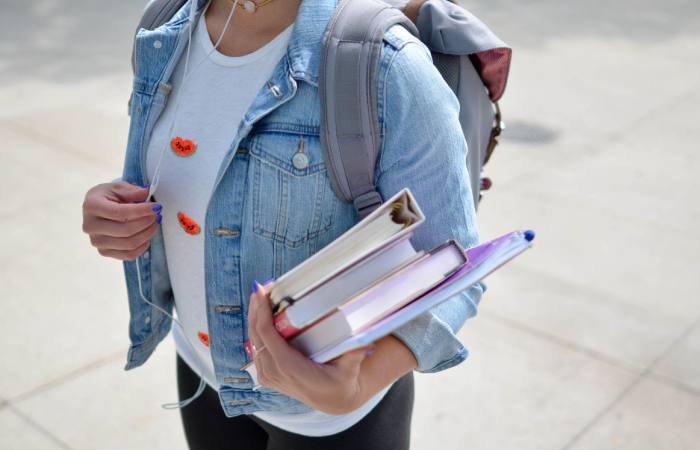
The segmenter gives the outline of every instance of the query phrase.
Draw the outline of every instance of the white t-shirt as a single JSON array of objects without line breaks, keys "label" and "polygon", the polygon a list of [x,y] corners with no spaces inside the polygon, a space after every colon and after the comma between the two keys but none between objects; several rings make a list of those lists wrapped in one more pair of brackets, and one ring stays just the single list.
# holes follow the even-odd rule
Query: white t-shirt
[{"label": "white t-shirt", "polygon": [[[163,205],[162,226],[169,273],[174,294],[176,311],[185,333],[174,325],[173,331],[177,352],[190,367],[201,373],[211,388],[219,389],[209,348],[205,293],[204,258],[205,214],[217,173],[225,155],[235,136],[237,127],[255,96],[270,76],[286,50],[292,30],[291,25],[263,47],[247,55],[236,57],[224,55],[215,49],[206,29],[206,23],[202,14],[193,32],[187,82],[183,90],[184,53],[173,74],[173,88],[170,99],[154,128],[147,152],[148,179],[152,181],[161,153],[165,147],[155,198]],[[287,414],[276,412],[257,412],[256,416],[280,428],[302,435],[319,436],[334,434],[350,427],[367,414],[384,396],[388,387],[358,409],[348,414],[335,416],[316,411],[299,414]],[[180,137],[179,155],[171,147],[171,139]],[[178,101],[180,104],[172,134],[168,136]],[[186,341],[185,334],[193,347],[194,353]]]}]

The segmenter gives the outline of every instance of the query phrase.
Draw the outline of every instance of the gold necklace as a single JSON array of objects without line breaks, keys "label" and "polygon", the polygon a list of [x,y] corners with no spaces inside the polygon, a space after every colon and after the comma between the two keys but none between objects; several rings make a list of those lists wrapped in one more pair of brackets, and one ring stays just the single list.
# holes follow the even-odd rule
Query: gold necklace
[{"label": "gold necklace", "polygon": [[[255,2],[251,0],[246,0],[237,3],[237,6],[245,10],[250,13],[254,13],[257,9],[266,5],[274,0],[262,0],[258,2]],[[234,0],[228,0],[230,5],[234,6]]]}]

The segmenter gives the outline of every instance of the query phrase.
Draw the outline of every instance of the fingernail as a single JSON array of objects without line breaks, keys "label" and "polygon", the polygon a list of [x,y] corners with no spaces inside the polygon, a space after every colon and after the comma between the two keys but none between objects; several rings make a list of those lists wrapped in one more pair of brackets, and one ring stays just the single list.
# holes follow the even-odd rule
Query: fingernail
[{"label": "fingernail", "polygon": [[258,284],[257,280],[253,280],[252,285],[252,292],[253,292],[257,294],[259,289],[259,282]]},{"label": "fingernail", "polygon": [[264,286],[268,284],[275,279],[273,278],[275,277],[271,278],[270,278],[261,284]]},{"label": "fingernail", "polygon": [[150,184],[146,184],[142,186],[141,187],[145,189],[147,188],[150,188]]},{"label": "fingernail", "polygon": [[159,224],[161,224],[162,220],[162,216],[159,212],[159,214],[157,214],[156,218],[156,222]]},{"label": "fingernail", "polygon": [[158,213],[162,210],[162,205],[160,204],[156,204],[156,205],[152,207],[152,211]]},{"label": "fingernail", "polygon": [[367,357],[374,353],[376,350],[376,348],[372,347],[374,348],[370,348],[365,351],[365,357]]}]

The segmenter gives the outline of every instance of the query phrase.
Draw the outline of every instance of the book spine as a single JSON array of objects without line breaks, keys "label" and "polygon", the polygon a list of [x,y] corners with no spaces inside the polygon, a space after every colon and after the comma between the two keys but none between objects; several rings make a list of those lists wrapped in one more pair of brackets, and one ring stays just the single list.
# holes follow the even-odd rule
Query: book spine
[{"label": "book spine", "polygon": [[305,328],[303,332],[288,341],[290,345],[296,348],[308,356],[319,351],[328,346],[333,344],[342,339],[349,337],[353,334],[353,330],[342,311],[337,310],[310,326]]},{"label": "book spine", "polygon": [[286,339],[289,339],[299,334],[303,329],[295,327],[291,322],[288,317],[286,309],[273,317],[273,322],[276,329],[280,335]]}]

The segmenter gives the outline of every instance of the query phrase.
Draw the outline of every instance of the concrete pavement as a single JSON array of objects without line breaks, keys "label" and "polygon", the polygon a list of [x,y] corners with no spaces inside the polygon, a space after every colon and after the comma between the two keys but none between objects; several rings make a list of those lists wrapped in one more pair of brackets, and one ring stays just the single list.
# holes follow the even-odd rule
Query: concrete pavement
[{"label": "concrete pavement", "polygon": [[[692,450],[700,443],[700,266],[700,241],[694,233],[700,224],[700,127],[700,5],[689,0],[604,2],[599,0],[577,2],[499,0],[487,2],[463,2],[515,48],[513,70],[503,109],[509,128],[487,171],[494,181],[478,212],[484,239],[521,226],[538,230],[536,248],[491,279],[477,319],[467,322],[460,335],[472,354],[464,364],[439,374],[418,376],[413,438],[413,449]],[[0,194],[0,256],[5,263],[0,279],[3,371],[0,377],[0,449],[185,449],[178,413],[160,409],[159,404],[175,400],[174,348],[168,339],[144,368],[124,373],[127,311],[120,264],[98,256],[81,232],[80,208],[85,189],[119,175],[127,128],[126,103],[130,87],[130,37],[144,1],[102,2],[44,0],[35,2],[4,2],[0,7],[0,137],[0,175],[5,185]]]}]

